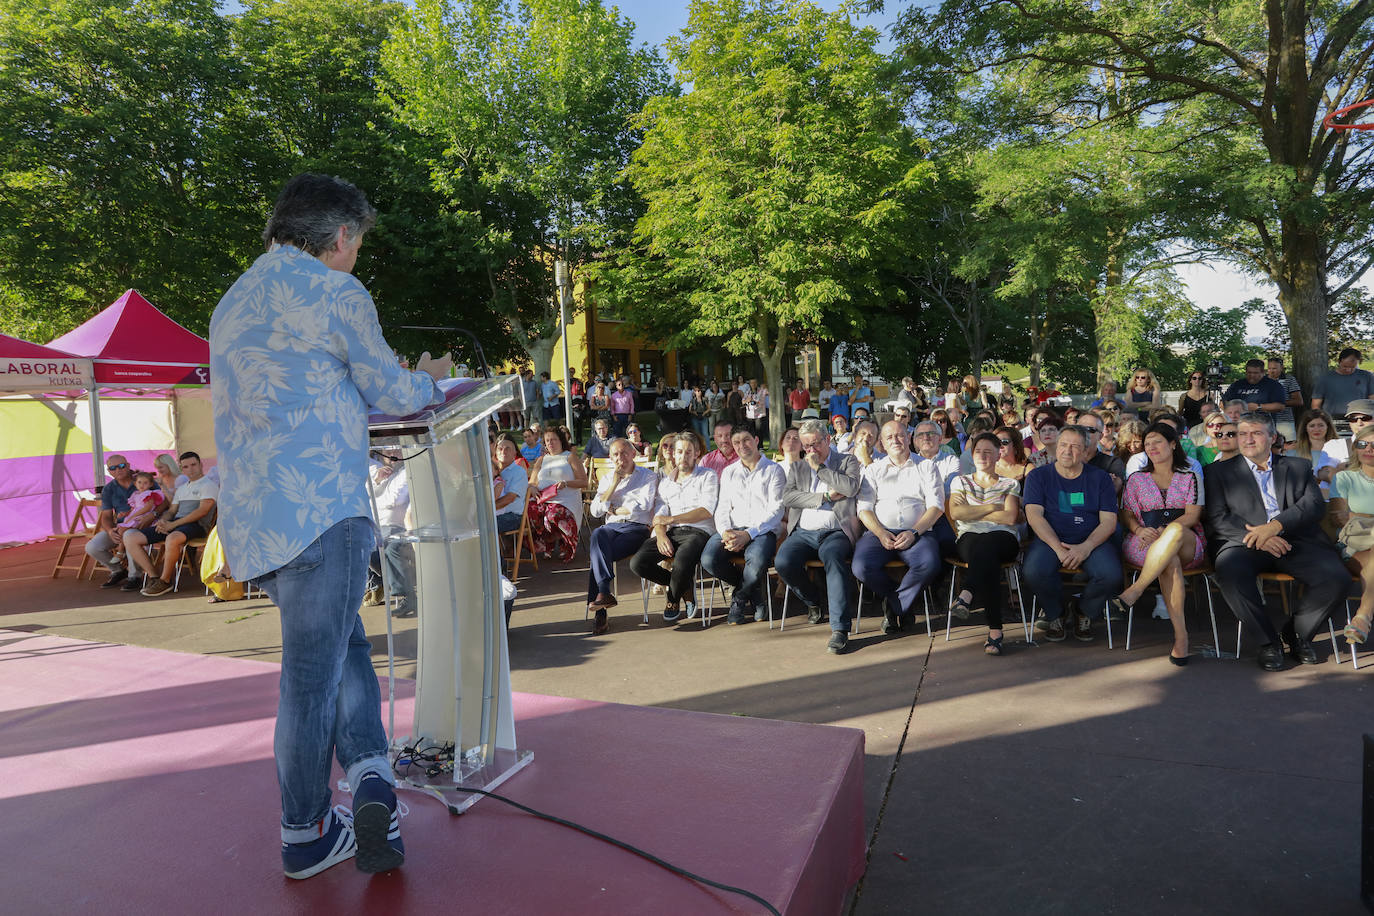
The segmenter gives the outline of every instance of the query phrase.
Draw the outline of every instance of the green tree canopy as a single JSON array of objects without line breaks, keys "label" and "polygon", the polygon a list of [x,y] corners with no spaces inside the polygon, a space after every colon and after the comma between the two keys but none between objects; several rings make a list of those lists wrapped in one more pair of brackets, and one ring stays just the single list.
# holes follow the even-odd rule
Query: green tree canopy
[{"label": "green tree canopy", "polygon": [[[882,59],[874,49],[877,34],[807,2],[782,3],[771,0],[693,0],[685,32],[669,42],[670,56],[688,93],[651,100],[643,113],[644,144],[634,155],[629,175],[649,206],[635,229],[635,242],[606,279],[638,289],[658,288],[677,298],[628,301],[622,311],[631,316],[665,308],[679,344],[702,338],[720,338],[732,353],[757,352],[775,399],[782,394],[781,361],[795,328],[861,328],[864,305],[882,301],[879,270],[898,242],[896,231],[913,190],[927,179],[929,168],[914,155],[914,141],[901,124],[901,106],[880,80]],[[780,436],[783,411],[772,410],[773,438]]]}]

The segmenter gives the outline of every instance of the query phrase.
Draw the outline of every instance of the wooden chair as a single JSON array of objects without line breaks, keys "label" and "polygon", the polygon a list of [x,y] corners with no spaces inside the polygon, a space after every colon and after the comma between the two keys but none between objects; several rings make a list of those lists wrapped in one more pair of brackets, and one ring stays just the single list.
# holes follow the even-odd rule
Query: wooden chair
[{"label": "wooden chair", "polygon": [[[1291,619],[1291,613],[1288,586],[1297,581],[1293,576],[1280,572],[1263,572],[1257,577],[1262,599],[1265,582],[1276,582],[1282,604],[1285,617]],[[1332,620],[1328,615],[1327,619],[1332,649],[1335,654],[1337,664],[1341,664],[1341,649],[1337,643]],[[1237,624],[1236,650],[1235,658],[1239,660],[1243,622],[1238,619]],[[1217,652],[1220,656],[1220,646]]]},{"label": "wooden chair", "polygon": [[[858,600],[856,606],[854,634],[859,632],[862,613],[862,602],[864,590],[864,582],[858,581]],[[932,635],[930,615],[930,599],[929,594],[930,590],[927,586],[921,593],[924,605],[924,614],[927,627],[927,635]],[[893,559],[884,564],[885,573],[899,570],[904,572],[908,568],[905,562]]]},{"label": "wooden chair", "polygon": [[510,539],[511,554],[506,560],[512,564],[510,580],[513,584],[518,581],[519,568],[525,551],[529,552],[529,559],[537,573],[538,569],[538,560],[533,541],[528,525],[528,512],[531,499],[526,498],[521,512],[519,528],[515,531],[501,532],[500,537],[503,550],[507,547],[507,540]]},{"label": "wooden chair", "polygon": [[[67,532],[52,534],[53,538],[61,541],[61,547],[51,577],[56,579],[64,568],[75,570],[78,578],[87,576],[88,567],[93,575],[95,562],[84,550],[84,543],[96,534],[96,519],[86,520],[86,509],[94,509],[98,519],[100,503],[98,499],[81,498]],[[81,562],[76,566],[65,562],[74,541],[82,540]]]}]

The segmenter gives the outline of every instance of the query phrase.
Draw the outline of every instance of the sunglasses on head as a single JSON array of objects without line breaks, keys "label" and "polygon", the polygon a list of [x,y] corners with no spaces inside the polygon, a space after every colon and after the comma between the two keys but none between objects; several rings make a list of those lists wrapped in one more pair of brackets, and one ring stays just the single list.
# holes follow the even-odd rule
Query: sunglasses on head
[{"label": "sunglasses on head", "polygon": [[118,463],[120,464],[108,465],[107,468],[108,471],[114,471],[122,469],[129,467],[128,463]]}]

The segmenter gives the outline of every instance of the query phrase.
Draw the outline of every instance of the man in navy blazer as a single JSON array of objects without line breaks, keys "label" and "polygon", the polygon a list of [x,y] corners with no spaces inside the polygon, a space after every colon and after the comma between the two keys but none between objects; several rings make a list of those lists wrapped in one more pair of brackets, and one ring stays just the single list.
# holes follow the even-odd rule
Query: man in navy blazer
[{"label": "man in navy blazer", "polygon": [[1261,411],[1242,414],[1238,421],[1239,457],[1210,464],[1205,470],[1205,525],[1221,591],[1239,619],[1254,626],[1261,635],[1260,667],[1271,671],[1283,668],[1280,635],[1266,613],[1256,577],[1263,572],[1277,571],[1293,576],[1303,587],[1301,608],[1283,626],[1283,638],[1295,660],[1307,665],[1318,663],[1310,640],[1345,594],[1351,581],[1334,545],[1319,526],[1327,507],[1307,460],[1270,454],[1275,432],[1272,419]]}]

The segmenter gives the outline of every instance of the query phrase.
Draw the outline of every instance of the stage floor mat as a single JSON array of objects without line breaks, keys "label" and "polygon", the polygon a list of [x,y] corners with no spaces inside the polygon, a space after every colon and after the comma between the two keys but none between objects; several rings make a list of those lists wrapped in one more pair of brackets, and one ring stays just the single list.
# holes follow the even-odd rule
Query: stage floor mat
[{"label": "stage floor mat", "polygon": [[[16,913],[279,913],[418,912],[657,914],[759,913],[758,903],[680,877],[626,851],[486,798],[457,818],[424,794],[403,792],[407,865],[383,876],[367,876],[347,862],[302,882],[281,873],[277,824],[281,812],[271,748],[279,669],[273,664],[0,630],[0,847],[7,852],[0,910]],[[536,757],[499,790],[517,801],[609,834],[709,879],[751,890],[785,913],[838,913],[863,870],[863,734],[860,730],[516,693],[517,742]],[[405,733],[411,718],[413,683],[398,680],[397,725]]]}]

